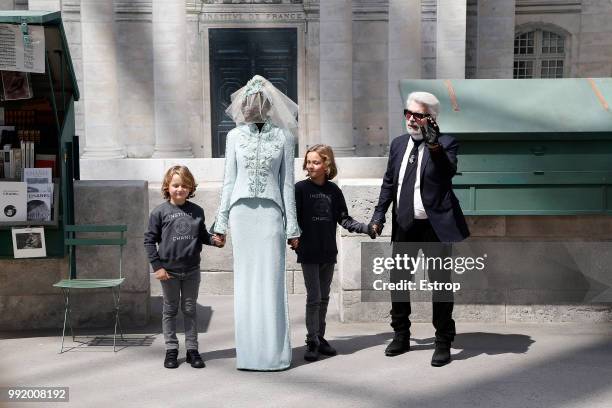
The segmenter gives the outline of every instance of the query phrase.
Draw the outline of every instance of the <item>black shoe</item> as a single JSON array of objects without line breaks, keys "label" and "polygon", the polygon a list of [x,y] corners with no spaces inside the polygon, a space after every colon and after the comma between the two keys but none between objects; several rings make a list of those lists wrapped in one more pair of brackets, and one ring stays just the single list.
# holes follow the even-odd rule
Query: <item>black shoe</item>
[{"label": "black shoe", "polygon": [[435,350],[432,357],[431,365],[435,367],[439,367],[443,366],[447,364],[451,361],[450,345],[436,345]]},{"label": "black shoe", "polygon": [[317,361],[319,357],[318,348],[318,347],[315,341],[309,341],[306,342],[307,347],[305,352],[304,357],[305,360],[310,362],[315,361]]},{"label": "black shoe", "polygon": [[319,341],[318,352],[321,354],[328,356],[333,356],[337,355],[337,353],[336,349],[331,346],[328,341],[327,341],[321,336],[318,337]]},{"label": "black shoe", "polygon": [[392,341],[385,350],[385,356],[396,356],[404,353],[410,351],[410,336],[396,333]]},{"label": "black shoe", "polygon": [[178,363],[177,359],[178,355],[178,350],[176,349],[168,349],[170,350],[166,350],[166,356],[164,362],[164,367],[169,369],[173,369],[178,367]]},{"label": "black shoe", "polygon": [[191,367],[196,368],[204,368],[205,364],[199,353],[197,349],[189,349],[191,350],[187,350],[186,358],[186,362],[191,364]]}]

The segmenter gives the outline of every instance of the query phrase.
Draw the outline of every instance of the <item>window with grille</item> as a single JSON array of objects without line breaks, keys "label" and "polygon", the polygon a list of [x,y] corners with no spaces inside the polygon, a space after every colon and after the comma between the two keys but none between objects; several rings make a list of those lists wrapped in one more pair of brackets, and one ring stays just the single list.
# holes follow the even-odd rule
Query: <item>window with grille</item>
[{"label": "window with grille", "polygon": [[513,78],[517,79],[524,78],[564,78],[566,38],[554,32],[537,29],[532,31],[521,33],[516,35],[514,41],[514,57]]}]

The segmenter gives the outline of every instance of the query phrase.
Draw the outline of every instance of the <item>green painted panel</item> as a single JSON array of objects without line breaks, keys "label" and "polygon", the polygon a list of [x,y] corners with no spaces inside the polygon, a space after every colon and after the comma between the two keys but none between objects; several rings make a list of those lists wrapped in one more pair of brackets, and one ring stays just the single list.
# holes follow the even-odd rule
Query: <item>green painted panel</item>
[{"label": "green painted panel", "polygon": [[612,155],[608,154],[593,154],[578,154],[574,155],[570,154],[541,156],[536,156],[524,154],[504,154],[494,155],[480,154],[466,155],[460,154],[458,158],[458,172],[479,171],[497,171],[502,172],[527,171],[611,171]]},{"label": "green painted panel", "polygon": [[49,24],[61,22],[61,12],[55,12],[31,10],[5,10],[0,12],[0,23],[11,24],[20,24],[24,18],[28,24]]},{"label": "green painted panel", "polygon": [[[496,135],[507,133],[515,134],[589,132],[602,132],[610,136],[612,132],[612,112],[604,109],[588,79],[580,78],[566,78],[562,79],[500,79],[450,80],[459,111],[454,110],[447,84],[444,80],[400,80],[400,90],[403,101],[412,91],[426,91],[435,94],[441,102],[440,126],[442,131],[455,134],[468,134],[472,136],[482,133]],[[593,81],[607,101],[608,105],[612,106],[612,78],[600,78]],[[579,118],[573,117],[568,112],[580,112]]]},{"label": "green painted panel", "polygon": [[470,141],[461,143],[459,151],[459,172],[478,171],[499,171],[504,172],[515,171],[612,171],[612,141],[592,141],[580,142],[554,141],[508,141],[482,142]]},{"label": "green painted panel", "polygon": [[460,205],[464,213],[473,210],[473,206],[470,197],[470,190],[469,186],[455,186],[454,184],[453,188],[454,192],[460,203]]},{"label": "green painted panel", "polygon": [[498,189],[494,187],[481,187],[476,190],[476,209],[485,211],[508,207],[520,211],[538,210],[545,209],[551,211],[582,210],[589,211],[602,211],[602,201],[601,188],[597,186],[542,186],[538,188],[518,187],[511,189],[511,202],[507,202],[510,197],[498,194]]},{"label": "green painted panel", "polygon": [[[585,186],[568,185],[564,186],[539,186],[535,188],[520,186],[480,186],[476,188],[465,186],[455,186],[455,192],[460,202],[464,213],[470,215],[560,215],[583,214],[599,214],[612,213],[610,205],[606,203],[606,193],[601,186]],[[612,197],[607,193],[608,200]]]},{"label": "green painted panel", "polygon": [[485,185],[555,185],[580,184],[603,185],[612,185],[612,172],[595,172],[535,171],[530,172],[464,172],[453,177],[453,185],[472,185],[476,186]]}]

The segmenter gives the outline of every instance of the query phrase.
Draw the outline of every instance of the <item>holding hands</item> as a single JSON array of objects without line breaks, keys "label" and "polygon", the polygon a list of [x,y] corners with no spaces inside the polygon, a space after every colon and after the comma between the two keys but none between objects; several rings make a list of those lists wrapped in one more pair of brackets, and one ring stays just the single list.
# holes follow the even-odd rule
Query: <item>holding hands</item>
[{"label": "holding hands", "polygon": [[223,248],[225,244],[225,241],[226,239],[224,234],[219,234],[215,233],[214,235],[213,233],[212,239],[213,245],[219,248]]},{"label": "holding hands", "polygon": [[[369,232],[368,233],[373,240],[376,235],[380,236],[382,232],[383,228],[383,225],[378,223],[372,222],[368,224],[368,228]],[[372,234],[372,232],[375,236],[373,238]]]},{"label": "holding hands", "polygon": [[292,248],[291,249],[295,251],[299,246],[299,238],[292,238],[287,240],[288,245]]},{"label": "holding hands", "polygon": [[367,233],[371,239],[376,239],[377,235],[380,236],[382,229],[379,225],[371,222],[367,226]]}]

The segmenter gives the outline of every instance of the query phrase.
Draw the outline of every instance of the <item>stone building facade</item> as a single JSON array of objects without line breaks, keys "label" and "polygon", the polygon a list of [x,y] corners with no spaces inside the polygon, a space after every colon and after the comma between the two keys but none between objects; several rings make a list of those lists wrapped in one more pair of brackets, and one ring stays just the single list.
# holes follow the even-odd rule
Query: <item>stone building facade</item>
[{"label": "stone building facade", "polygon": [[322,141],[333,146],[339,156],[385,156],[390,139],[401,133],[401,105],[397,80],[404,78],[508,78],[515,76],[607,77],[612,74],[612,3],[608,0],[177,0],[1,0],[0,8],[61,10],[82,94],[82,101],[77,104],[77,132],[81,139],[83,159],[170,157],[221,157],[223,148],[215,149],[214,115],[223,98],[215,98],[211,89],[216,61],[211,61],[211,33],[216,29],[295,29],[296,68],[293,74],[300,113],[299,146],[302,152],[306,146]]},{"label": "stone building facade", "polygon": [[[228,81],[219,87],[211,86],[219,77],[218,55],[241,49],[257,53],[263,46],[240,35],[231,48],[216,48],[215,33],[283,31],[278,41],[288,43],[285,76],[291,77],[300,118],[298,158],[308,145],[321,142],[331,144],[339,157],[339,181],[353,217],[364,222],[370,217],[380,187],[390,140],[402,133],[402,104],[397,83],[400,79],[545,77],[611,77],[612,69],[612,0],[27,0],[0,0],[0,9],[61,10],[82,97],[76,106],[77,132],[81,139],[81,179],[86,180],[147,180],[149,210],[161,202],[159,184],[164,170],[177,162],[188,165],[200,182],[195,201],[204,207],[210,224],[218,205],[224,166],[212,123],[223,104],[217,92],[222,88],[225,98],[241,84]],[[612,218],[604,215],[581,216],[473,216],[468,219],[473,237],[516,240],[545,240],[555,237],[610,240]],[[367,238],[342,231],[339,237],[339,259],[334,291],[342,320],[385,320],[389,303],[361,303],[359,246]],[[458,320],[527,321],[612,320],[610,307],[486,305],[461,305],[455,310]],[[222,251],[210,250],[203,258],[201,267],[204,293],[232,294],[231,239],[227,247]],[[304,293],[301,271],[292,253],[288,252],[287,277],[289,293]],[[429,320],[428,302],[415,307],[415,320]],[[279,48],[265,42],[271,60]],[[300,179],[301,161],[295,159],[296,179]],[[244,65],[258,66],[251,52]],[[151,280],[151,293],[159,294],[158,282]],[[222,67],[231,73],[234,66],[226,64]]]}]

